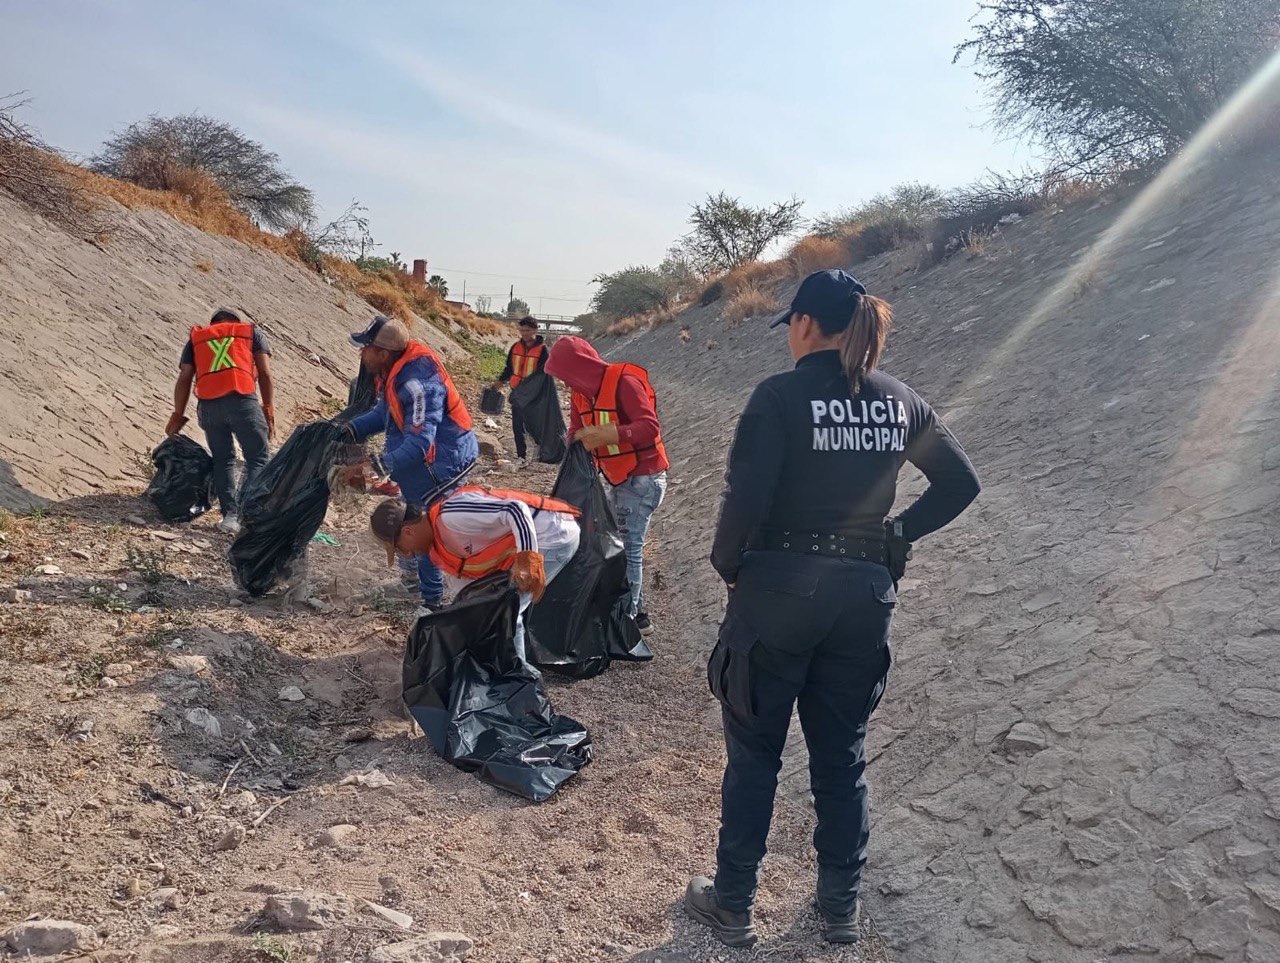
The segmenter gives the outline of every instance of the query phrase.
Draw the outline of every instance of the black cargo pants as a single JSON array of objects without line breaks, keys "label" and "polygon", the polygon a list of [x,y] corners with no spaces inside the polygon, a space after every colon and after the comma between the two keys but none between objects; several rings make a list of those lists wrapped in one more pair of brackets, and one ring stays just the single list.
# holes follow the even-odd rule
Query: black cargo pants
[{"label": "black cargo pants", "polygon": [[[232,393],[218,398],[198,401],[197,422],[205,433],[213,463],[213,482],[223,516],[239,514],[239,492],[244,490],[269,459],[268,429],[264,412],[257,396]],[[238,442],[245,461],[244,480],[238,490],[235,481],[235,442]]]},{"label": "black cargo pants", "polygon": [[889,570],[879,564],[776,552],[751,552],[746,556],[707,670],[711,689],[722,703],[727,761],[722,787],[722,812],[715,883],[719,904],[732,911],[745,911],[754,903],[760,864],[764,856],[783,751],[793,708],[797,704],[809,755],[811,787],[818,822],[813,839],[819,866],[817,896],[824,909],[840,916],[854,911],[870,833],[864,744],[868,721],[884,691],[890,662],[889,629],[896,598]]}]

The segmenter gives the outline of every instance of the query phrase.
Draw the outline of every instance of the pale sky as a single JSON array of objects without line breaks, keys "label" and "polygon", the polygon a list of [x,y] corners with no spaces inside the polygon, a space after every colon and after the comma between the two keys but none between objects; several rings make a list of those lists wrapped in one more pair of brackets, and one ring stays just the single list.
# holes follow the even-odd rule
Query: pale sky
[{"label": "pale sky", "polygon": [[512,283],[537,313],[572,315],[586,310],[594,274],[659,259],[686,227],[690,205],[721,189],[755,204],[799,195],[808,216],[855,203],[902,181],[920,180],[948,186],[1032,161],[1032,154],[987,129],[987,95],[968,64],[952,65],[953,46],[967,38],[978,0],[829,0],[602,3],[563,0],[432,3],[395,0],[340,3],[321,0],[5,0],[0,18],[0,93],[24,91],[33,103],[21,115],[53,144],[75,155],[90,155],[109,133],[153,113],[203,112],[230,123],[277,152],[290,173],[315,191],[323,213],[335,217],[354,197],[367,206],[380,253],[423,258],[449,281],[451,297],[489,293],[499,307]]}]

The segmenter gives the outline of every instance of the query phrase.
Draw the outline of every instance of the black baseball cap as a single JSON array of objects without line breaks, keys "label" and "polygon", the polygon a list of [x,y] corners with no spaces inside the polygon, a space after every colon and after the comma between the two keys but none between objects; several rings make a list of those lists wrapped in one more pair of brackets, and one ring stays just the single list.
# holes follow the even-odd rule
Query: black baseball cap
[{"label": "black baseball cap", "polygon": [[852,275],[840,269],[830,269],[813,273],[806,277],[796,292],[789,309],[770,324],[770,328],[789,323],[793,313],[808,315],[815,319],[826,334],[835,334],[847,328],[862,296],[867,294],[866,287]]},{"label": "black baseball cap", "polygon": [[376,314],[366,329],[351,334],[350,339],[353,344],[360,347],[372,346],[395,352],[404,350],[408,343],[408,330],[401,322]]}]

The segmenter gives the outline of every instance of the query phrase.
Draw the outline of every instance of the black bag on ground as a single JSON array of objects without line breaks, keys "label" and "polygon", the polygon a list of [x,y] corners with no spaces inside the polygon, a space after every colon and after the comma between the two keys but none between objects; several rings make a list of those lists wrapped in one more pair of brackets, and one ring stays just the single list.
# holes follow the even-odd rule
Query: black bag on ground
[{"label": "black bag on ground", "polygon": [[342,428],[330,422],[316,422],[298,427],[257,476],[241,497],[241,529],[230,549],[230,562],[237,584],[253,596],[263,595],[279,581],[291,578],[310,541],[318,530],[326,514],[329,496],[328,473],[335,462],[342,435]]},{"label": "black bag on ground", "polygon": [[579,722],[553,711],[540,676],[517,658],[512,640],[520,601],[507,573],[500,572],[468,585],[446,609],[418,619],[409,635],[403,666],[403,699],[438,755],[464,771],[476,772],[482,781],[536,802],[543,801],[592,760],[591,736]]},{"label": "black bag on ground", "polygon": [[524,379],[510,392],[510,402],[513,408],[519,408],[527,430],[539,447],[538,460],[546,464],[558,464],[566,455],[566,428],[554,379],[543,372],[537,371]]},{"label": "black bag on ground", "polygon": [[171,522],[189,521],[207,512],[212,505],[212,457],[201,444],[183,435],[168,436],[150,455],[157,469],[145,493],[165,519]]},{"label": "black bag on ground", "polygon": [[[240,516],[241,528],[228,553],[236,583],[253,596],[265,595],[273,586],[294,576],[311,540],[325,518],[330,493],[328,477],[331,468],[343,458],[353,456],[352,445],[345,441],[344,424],[375,405],[374,379],[363,369],[349,387],[348,406],[331,421],[311,423],[297,427],[241,496]],[[356,443],[354,457],[357,462],[364,446]]]},{"label": "black bag on ground", "polygon": [[544,597],[526,612],[526,653],[532,662],[551,671],[577,678],[587,678],[605,671],[612,660],[647,661],[653,658],[628,610],[631,602],[625,554],[618,526],[590,455],[580,443],[572,444],[561,467],[551,496],[579,508],[580,542],[576,554],[547,587]]},{"label": "black bag on ground", "polygon": [[501,391],[490,386],[485,386],[482,391],[480,406],[482,413],[490,415],[497,415],[502,413],[504,405],[504,397]]}]

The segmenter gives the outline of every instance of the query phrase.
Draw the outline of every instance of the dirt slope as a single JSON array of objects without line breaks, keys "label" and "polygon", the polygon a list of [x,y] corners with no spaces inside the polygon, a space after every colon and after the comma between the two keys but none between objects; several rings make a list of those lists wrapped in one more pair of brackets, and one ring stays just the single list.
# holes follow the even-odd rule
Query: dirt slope
[{"label": "dirt slope", "polygon": [[[327,396],[346,398],[346,380],[333,372],[355,371],[356,359],[345,335],[376,313],[360,299],[333,288],[298,264],[230,239],[209,235],[153,210],[126,211],[114,204],[114,236],[101,248],[77,240],[0,195],[0,508],[21,509],[44,500],[88,494],[146,478],[138,462],[160,439],[170,409],[178,356],[191,325],[206,322],[213,308],[226,304],[247,310],[270,333],[278,394],[277,415],[286,436],[298,405],[317,407]],[[449,355],[462,351],[449,338],[422,322],[416,333]],[[195,422],[193,400],[188,434],[204,440]]]},{"label": "dirt slope", "polygon": [[[1273,855],[1280,840],[1280,674],[1275,657],[1280,620],[1274,535],[1280,464],[1280,279],[1275,254],[1280,198],[1272,167],[1258,161],[1204,167],[1151,195],[1034,216],[1009,227],[978,256],[919,271],[905,256],[888,256],[856,269],[873,291],[893,301],[899,318],[886,365],[941,409],[971,453],[987,487],[976,506],[952,529],[918,546],[896,622],[896,667],[872,730],[875,825],[866,898],[877,925],[901,961],[1250,960],[1280,960],[1280,877]],[[725,448],[749,390],[762,376],[790,365],[784,337],[766,334],[760,319],[729,328],[712,307],[687,314],[688,342],[673,324],[612,347],[611,357],[643,363],[653,372],[674,464],[670,494],[654,525],[678,593],[689,653],[710,651],[723,593],[706,559],[720,490]],[[784,784],[788,797],[807,804],[807,776],[797,730]],[[918,475],[899,494],[902,500],[921,490]]]}]

